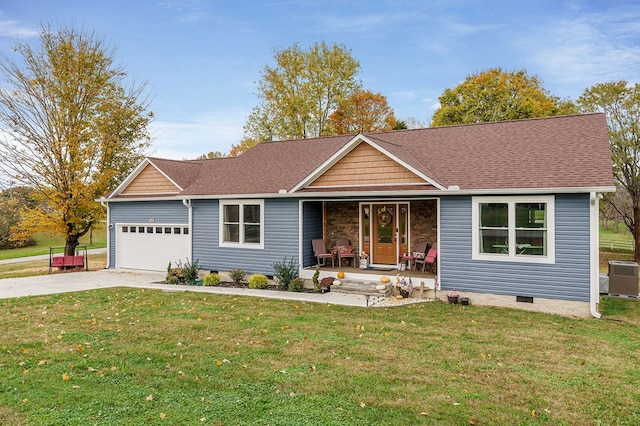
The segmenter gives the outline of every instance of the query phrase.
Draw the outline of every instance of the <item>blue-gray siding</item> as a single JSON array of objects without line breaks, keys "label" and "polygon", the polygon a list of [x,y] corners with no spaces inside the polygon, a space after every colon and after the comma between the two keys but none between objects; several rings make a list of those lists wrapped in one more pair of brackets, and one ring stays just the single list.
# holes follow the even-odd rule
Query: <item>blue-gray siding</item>
[{"label": "blue-gray siding", "polygon": [[188,210],[181,201],[150,201],[148,202],[125,202],[109,203],[110,224],[109,235],[110,259],[109,267],[112,268],[116,266],[116,247],[115,242],[116,228],[116,224],[128,223],[135,224],[147,224],[151,218],[155,224],[188,224]]},{"label": "blue-gray siding", "polygon": [[201,268],[217,271],[225,271],[240,268],[249,274],[260,273],[269,275],[273,274],[272,264],[277,261],[282,261],[286,256],[288,261],[292,258],[298,261],[299,224],[298,215],[298,200],[291,199],[277,200],[266,199],[264,203],[264,249],[219,247],[219,202],[215,200],[194,200],[192,204],[193,208],[193,258],[198,259]]},{"label": "blue-gray siding", "polygon": [[556,195],[555,200],[555,264],[537,264],[517,262],[484,261],[472,260],[472,197],[442,197],[440,207],[440,219],[441,283],[442,289],[507,295],[539,297],[580,301],[588,301],[590,292],[590,239],[589,194],[573,194],[569,195]]},{"label": "blue-gray siding", "polygon": [[[555,264],[535,264],[531,263],[472,260],[472,200],[470,196],[442,197],[440,204],[440,277],[442,289],[508,295],[538,297],[583,301],[588,301],[590,292],[590,237],[589,194],[560,195],[555,196]],[[219,247],[219,202],[215,200],[193,200],[192,257],[198,259],[202,268],[219,271],[241,268],[248,273],[261,273],[273,275],[273,262],[294,258],[306,267],[314,264],[310,240],[323,237],[322,201],[306,201],[302,203],[303,219],[303,234],[299,236],[299,199],[266,199],[264,203],[264,249]],[[188,224],[188,209],[179,201],[110,203],[110,224],[125,223],[147,223],[151,217],[155,223]],[[110,250],[110,268],[116,264],[115,227],[109,232]],[[298,259],[300,243],[302,246],[302,260]]]},{"label": "blue-gray siding", "polygon": [[318,201],[314,202],[303,202],[303,246],[303,266],[307,267],[315,265],[316,261],[313,255],[312,240],[323,238],[323,203]]}]

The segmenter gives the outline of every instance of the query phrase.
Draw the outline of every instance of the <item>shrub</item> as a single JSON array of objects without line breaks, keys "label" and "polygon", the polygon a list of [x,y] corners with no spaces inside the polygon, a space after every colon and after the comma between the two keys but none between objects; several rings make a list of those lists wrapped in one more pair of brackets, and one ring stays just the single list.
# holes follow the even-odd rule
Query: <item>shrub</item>
[{"label": "shrub", "polygon": [[291,292],[301,292],[304,290],[305,286],[305,280],[301,278],[294,278],[290,283],[288,289]]},{"label": "shrub", "polygon": [[248,283],[248,287],[252,289],[263,289],[267,287],[268,283],[268,279],[265,275],[259,274],[253,274],[249,279]]},{"label": "shrub", "polygon": [[184,281],[184,277],[182,269],[178,267],[172,267],[172,263],[170,262],[169,261],[167,269],[166,282],[170,284],[178,284],[183,281]]},{"label": "shrub", "polygon": [[274,271],[274,277],[277,278],[278,284],[278,288],[285,291],[289,289],[289,285],[293,279],[298,278],[299,274],[298,263],[293,257],[288,263],[286,256],[282,262],[276,262],[272,264]]},{"label": "shrub", "polygon": [[195,261],[191,262],[187,259],[183,265],[179,260],[177,264],[181,271],[182,278],[186,283],[191,285],[195,285],[197,280],[198,274],[199,261],[197,258]]},{"label": "shrub", "polygon": [[172,264],[170,261],[168,264],[166,278],[165,278],[167,282],[168,282],[170,278],[173,274],[172,269]]},{"label": "shrub", "polygon": [[210,273],[204,277],[203,281],[203,285],[206,286],[215,286],[219,285],[221,281],[220,278],[219,274],[215,273]]},{"label": "shrub", "polygon": [[319,279],[320,272],[318,266],[316,266],[315,272],[312,278],[313,285],[314,289],[315,292],[319,292],[321,291],[321,287]]},{"label": "shrub", "polygon": [[238,284],[244,281],[246,276],[246,273],[240,268],[239,268],[229,271],[229,275],[233,281],[234,283]]}]

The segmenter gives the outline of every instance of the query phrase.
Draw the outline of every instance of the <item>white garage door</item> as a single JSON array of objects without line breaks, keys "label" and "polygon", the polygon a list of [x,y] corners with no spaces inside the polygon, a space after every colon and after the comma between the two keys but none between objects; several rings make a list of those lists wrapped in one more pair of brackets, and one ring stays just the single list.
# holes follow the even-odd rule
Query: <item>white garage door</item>
[{"label": "white garage door", "polygon": [[189,227],[184,225],[144,225],[125,224],[117,226],[116,247],[116,267],[121,268],[160,271],[166,271],[170,260],[175,267],[178,261],[185,262],[189,255]]}]

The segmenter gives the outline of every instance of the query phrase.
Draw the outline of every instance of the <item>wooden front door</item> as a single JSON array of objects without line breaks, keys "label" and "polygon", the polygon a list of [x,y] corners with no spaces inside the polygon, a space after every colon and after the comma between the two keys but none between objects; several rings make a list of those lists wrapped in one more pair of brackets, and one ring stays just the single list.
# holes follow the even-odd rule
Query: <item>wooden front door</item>
[{"label": "wooden front door", "polygon": [[372,263],[377,264],[385,264],[394,265],[398,263],[397,244],[397,204],[373,204],[371,213],[373,249],[372,256]]}]

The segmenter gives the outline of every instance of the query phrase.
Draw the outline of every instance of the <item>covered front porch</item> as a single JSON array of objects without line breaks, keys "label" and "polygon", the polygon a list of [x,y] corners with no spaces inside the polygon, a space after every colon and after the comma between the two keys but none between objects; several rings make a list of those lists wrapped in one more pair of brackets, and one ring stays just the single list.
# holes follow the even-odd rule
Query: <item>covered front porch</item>
[{"label": "covered front porch", "polygon": [[[438,248],[438,198],[432,198],[404,200],[339,200],[303,201],[301,278],[311,279],[319,262],[320,279],[329,276],[336,277],[338,272],[344,272],[347,278],[357,280],[378,280],[385,275],[393,281],[397,275],[412,279],[414,286],[419,285],[423,281],[425,287],[433,287],[438,268],[438,260],[432,265],[426,265],[423,273],[421,264],[415,265],[410,262],[402,262],[402,255],[414,253],[419,243],[426,242],[429,247]],[[324,259],[320,263],[314,255],[312,245],[313,239],[322,239],[327,251],[333,254],[334,262],[333,267],[330,259]],[[345,239],[354,253],[354,259],[339,259],[338,254]]]}]

